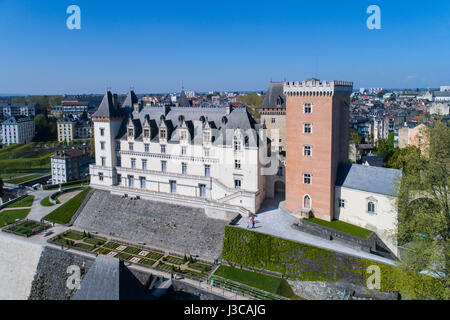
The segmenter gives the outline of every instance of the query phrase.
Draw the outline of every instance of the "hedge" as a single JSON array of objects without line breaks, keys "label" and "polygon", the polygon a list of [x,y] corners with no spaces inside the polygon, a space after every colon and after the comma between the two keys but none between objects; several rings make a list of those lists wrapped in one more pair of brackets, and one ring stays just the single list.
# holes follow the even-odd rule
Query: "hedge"
[{"label": "hedge", "polygon": [[381,276],[381,291],[396,292],[392,275],[395,268],[379,263],[364,259],[351,257],[343,254],[312,246],[259,233],[236,227],[226,226],[223,245],[222,258],[226,261],[249,267],[269,270],[280,273],[293,280],[335,282],[341,280],[345,280],[361,286],[366,286],[366,280],[371,274],[367,273],[367,267],[374,265],[380,266]]}]

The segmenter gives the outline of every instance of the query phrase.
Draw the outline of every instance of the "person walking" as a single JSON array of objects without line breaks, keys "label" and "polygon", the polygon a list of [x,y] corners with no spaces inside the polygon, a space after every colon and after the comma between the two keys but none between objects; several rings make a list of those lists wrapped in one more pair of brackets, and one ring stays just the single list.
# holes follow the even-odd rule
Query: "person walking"
[{"label": "person walking", "polygon": [[252,228],[255,228],[255,219],[253,215],[251,219],[252,223]]}]

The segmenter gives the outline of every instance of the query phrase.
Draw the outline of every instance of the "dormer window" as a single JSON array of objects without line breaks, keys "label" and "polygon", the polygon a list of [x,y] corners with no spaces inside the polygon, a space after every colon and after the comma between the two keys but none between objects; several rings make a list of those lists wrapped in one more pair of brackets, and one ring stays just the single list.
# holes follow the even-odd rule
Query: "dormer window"
[{"label": "dormer window", "polygon": [[234,151],[241,151],[242,147],[242,142],[240,138],[238,137],[234,137],[234,141],[233,143],[234,147]]},{"label": "dormer window", "polygon": [[211,133],[209,131],[205,131],[204,133],[203,131],[203,142],[206,143],[210,143],[211,141]]},{"label": "dormer window", "polygon": [[163,140],[167,139],[167,132],[165,128],[161,128],[160,131],[160,139],[165,139]]},{"label": "dormer window", "polygon": [[128,128],[128,137],[130,138],[134,138],[134,129],[132,128]]},{"label": "dormer window", "polygon": [[188,140],[187,135],[187,131],[183,130],[184,131],[181,131],[180,141],[185,142]]},{"label": "dormer window", "polygon": [[150,138],[150,129],[144,129],[144,138]]}]

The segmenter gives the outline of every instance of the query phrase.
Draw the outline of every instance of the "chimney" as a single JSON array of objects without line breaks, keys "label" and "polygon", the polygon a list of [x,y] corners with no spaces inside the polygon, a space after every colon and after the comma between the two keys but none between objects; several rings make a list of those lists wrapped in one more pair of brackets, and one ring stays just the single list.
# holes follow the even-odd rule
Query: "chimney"
[{"label": "chimney", "polygon": [[228,104],[226,108],[226,111],[227,115],[231,114],[232,110],[232,108],[231,104]]}]

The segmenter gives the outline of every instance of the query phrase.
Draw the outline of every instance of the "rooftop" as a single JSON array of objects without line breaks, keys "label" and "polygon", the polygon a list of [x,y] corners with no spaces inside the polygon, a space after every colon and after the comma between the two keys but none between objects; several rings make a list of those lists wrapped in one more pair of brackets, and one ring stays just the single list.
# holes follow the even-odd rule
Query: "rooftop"
[{"label": "rooftop", "polygon": [[402,178],[402,170],[392,169],[379,167],[367,166],[355,164],[342,164],[339,166],[338,175],[336,181],[336,186],[359,190],[374,193],[385,195],[394,196],[397,182]]}]

